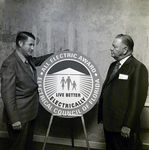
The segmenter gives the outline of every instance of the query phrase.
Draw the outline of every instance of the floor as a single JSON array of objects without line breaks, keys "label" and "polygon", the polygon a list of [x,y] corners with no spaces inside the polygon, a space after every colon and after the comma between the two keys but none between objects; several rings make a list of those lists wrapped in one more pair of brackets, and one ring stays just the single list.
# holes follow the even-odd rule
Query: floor
[{"label": "floor", "polygon": [[[75,147],[74,148],[70,146],[57,145],[53,144],[46,144],[45,150],[87,150],[87,148],[83,148]],[[9,142],[9,139],[5,138],[0,138],[0,150],[7,150],[7,146]],[[34,142],[33,143],[33,150],[42,150],[43,144],[44,143]],[[93,150],[95,149],[91,149],[89,150]]]}]

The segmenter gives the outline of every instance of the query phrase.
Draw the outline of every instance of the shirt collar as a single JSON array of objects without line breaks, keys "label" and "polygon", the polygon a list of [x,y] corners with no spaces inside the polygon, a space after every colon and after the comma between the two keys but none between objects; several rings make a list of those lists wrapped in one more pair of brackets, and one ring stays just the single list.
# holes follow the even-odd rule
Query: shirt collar
[{"label": "shirt collar", "polygon": [[17,54],[23,62],[24,64],[27,60],[22,53],[20,53],[17,49],[16,52]]},{"label": "shirt collar", "polygon": [[124,64],[129,57],[131,57],[131,55],[130,55],[126,57],[121,60],[120,61],[120,67]]}]

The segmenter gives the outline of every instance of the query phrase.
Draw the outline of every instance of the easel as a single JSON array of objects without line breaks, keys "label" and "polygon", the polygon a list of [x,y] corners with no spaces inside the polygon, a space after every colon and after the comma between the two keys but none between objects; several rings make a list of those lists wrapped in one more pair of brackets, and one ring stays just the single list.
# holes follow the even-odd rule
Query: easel
[{"label": "easel", "polygon": [[[42,150],[44,150],[47,142],[48,137],[52,123],[54,116],[59,116],[57,117],[61,116],[59,115],[52,114],[50,119],[49,124],[45,138]],[[81,117],[83,127],[85,136],[85,138],[88,150],[90,150],[89,143],[86,130],[85,123],[83,115],[78,115],[74,117]],[[73,138],[72,136],[72,147],[74,147],[74,143]],[[73,137],[73,134],[72,135]]]}]

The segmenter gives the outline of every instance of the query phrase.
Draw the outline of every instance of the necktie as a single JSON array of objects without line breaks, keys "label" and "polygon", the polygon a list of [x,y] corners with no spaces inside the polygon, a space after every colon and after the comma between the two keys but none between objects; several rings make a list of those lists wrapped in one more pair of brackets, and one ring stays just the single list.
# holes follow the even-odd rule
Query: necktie
[{"label": "necktie", "polygon": [[111,80],[115,74],[116,74],[119,69],[119,66],[122,65],[118,62],[117,62],[113,71],[110,77]]},{"label": "necktie", "polygon": [[33,71],[28,61],[26,60],[25,59],[25,64],[28,69],[28,70],[32,75],[33,73]]}]

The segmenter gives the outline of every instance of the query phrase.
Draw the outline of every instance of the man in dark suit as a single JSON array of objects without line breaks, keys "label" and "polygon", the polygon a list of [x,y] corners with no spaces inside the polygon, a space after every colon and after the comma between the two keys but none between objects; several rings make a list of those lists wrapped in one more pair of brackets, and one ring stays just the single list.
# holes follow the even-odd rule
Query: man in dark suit
[{"label": "man in dark suit", "polygon": [[133,54],[133,49],[134,43],[131,37],[127,35],[120,34],[116,36],[113,42],[113,49],[111,49],[111,55],[116,61],[111,64],[108,71],[107,76],[103,85],[99,101],[98,124],[103,122],[106,144],[106,150],[141,150],[141,144],[139,136],[140,126],[140,115],[142,111],[147,96],[148,86],[148,72],[146,68],[143,64],[133,57],[132,52]]},{"label": "man in dark suit", "polygon": [[33,34],[28,32],[21,32],[17,35],[16,42],[16,50],[4,61],[2,65],[0,75],[1,73],[1,91],[2,99],[4,103],[4,109],[3,118],[7,125],[7,127],[11,142],[11,146],[10,149],[13,150],[31,150],[32,148],[30,147],[32,142],[33,135],[35,123],[35,121],[38,111],[39,100],[37,80],[36,70],[35,66],[37,66],[41,65],[43,61],[52,55],[53,54],[44,55],[46,56],[36,57],[32,57],[33,52],[35,43],[35,38]]}]

